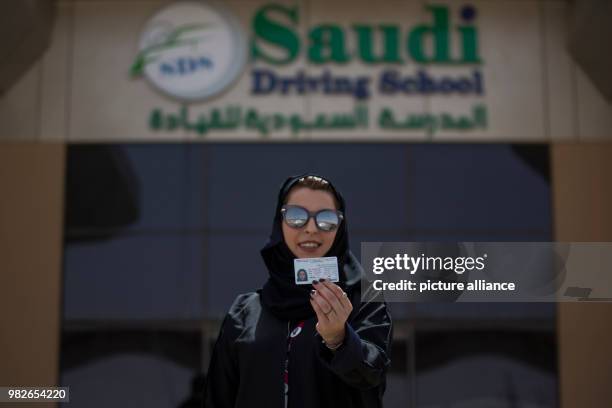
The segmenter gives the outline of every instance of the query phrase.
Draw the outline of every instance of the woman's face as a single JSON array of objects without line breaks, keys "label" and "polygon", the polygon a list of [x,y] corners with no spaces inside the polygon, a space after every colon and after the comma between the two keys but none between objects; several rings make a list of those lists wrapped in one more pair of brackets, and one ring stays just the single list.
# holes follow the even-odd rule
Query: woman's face
[{"label": "woman's face", "polygon": [[[322,257],[328,252],[332,245],[336,235],[337,229],[328,232],[319,230],[316,225],[314,218],[310,218],[307,224],[301,228],[297,229],[290,227],[284,222],[282,222],[282,229],[285,242],[294,255],[298,258],[305,258]],[[337,209],[335,205],[334,199],[331,193],[323,190],[315,190],[305,187],[296,187],[290,191],[287,202],[288,205],[297,205],[302,207],[313,213],[325,209]]]}]

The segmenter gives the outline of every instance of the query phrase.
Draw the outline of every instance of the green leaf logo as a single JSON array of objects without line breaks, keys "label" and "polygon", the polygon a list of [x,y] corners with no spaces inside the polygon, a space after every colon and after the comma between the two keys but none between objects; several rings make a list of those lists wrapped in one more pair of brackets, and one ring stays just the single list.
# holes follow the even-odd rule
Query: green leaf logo
[{"label": "green leaf logo", "polygon": [[194,45],[203,41],[205,38],[185,38],[185,35],[197,31],[204,31],[209,30],[214,27],[214,24],[208,23],[203,23],[199,24],[187,24],[180,26],[167,35],[165,39],[159,43],[151,45],[143,49],[139,52],[129,70],[131,77],[138,77],[142,75],[146,66],[157,59],[156,53],[164,50],[181,47],[188,45]]}]

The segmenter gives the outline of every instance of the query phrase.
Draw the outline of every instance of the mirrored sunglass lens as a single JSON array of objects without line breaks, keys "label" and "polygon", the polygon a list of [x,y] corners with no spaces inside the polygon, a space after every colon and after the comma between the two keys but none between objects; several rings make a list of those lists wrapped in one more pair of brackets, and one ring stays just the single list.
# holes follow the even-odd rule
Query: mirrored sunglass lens
[{"label": "mirrored sunglass lens", "polygon": [[323,211],[318,213],[316,218],[317,226],[321,229],[327,231],[332,230],[338,226],[339,221],[338,217],[336,213],[332,211]]},{"label": "mirrored sunglass lens", "polygon": [[306,224],[308,218],[308,214],[304,210],[300,208],[291,207],[286,209],[285,216],[285,220],[288,225],[292,227],[300,227]]}]

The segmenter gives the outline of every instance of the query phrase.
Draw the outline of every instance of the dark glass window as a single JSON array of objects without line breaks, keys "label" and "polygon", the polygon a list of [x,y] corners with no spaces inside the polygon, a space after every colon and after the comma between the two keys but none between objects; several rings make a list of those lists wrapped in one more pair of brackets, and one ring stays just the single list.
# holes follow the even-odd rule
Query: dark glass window
[{"label": "dark glass window", "polygon": [[[362,143],[167,144],[98,144],[69,146],[67,164],[64,269],[64,306],[61,363],[61,383],[72,386],[71,407],[123,406],[172,407],[198,406],[203,377],[221,318],[237,294],[258,289],[268,275],[258,252],[269,235],[278,188],[287,176],[314,170],[332,179],[346,197],[351,247],[359,257],[361,241],[551,241],[552,231],[547,145]],[[554,304],[445,304],[394,304],[389,304],[396,326],[385,401],[386,407],[506,406],[556,407],[555,312]]]}]

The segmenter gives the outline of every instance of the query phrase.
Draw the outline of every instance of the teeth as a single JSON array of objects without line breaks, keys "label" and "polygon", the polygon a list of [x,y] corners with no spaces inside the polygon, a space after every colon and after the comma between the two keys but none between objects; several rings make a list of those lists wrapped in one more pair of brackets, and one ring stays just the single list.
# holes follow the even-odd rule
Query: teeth
[{"label": "teeth", "polygon": [[303,242],[305,243],[300,243],[299,246],[311,248],[315,248],[319,246],[320,246],[320,244],[315,242]]}]

